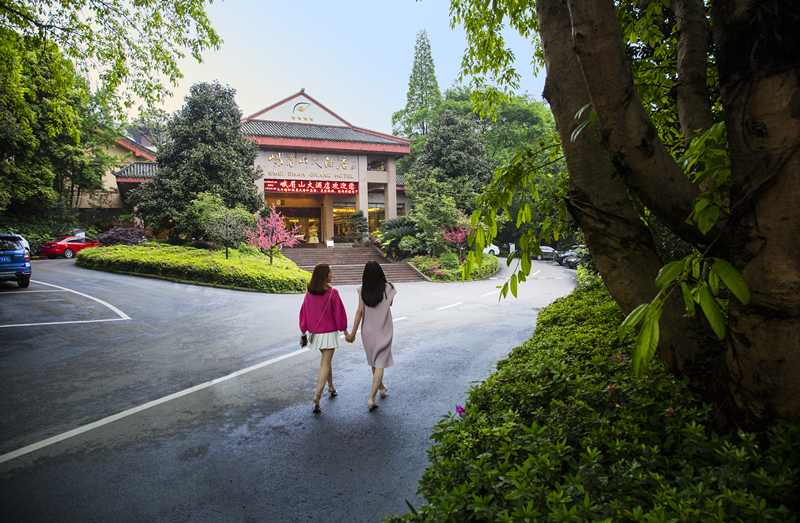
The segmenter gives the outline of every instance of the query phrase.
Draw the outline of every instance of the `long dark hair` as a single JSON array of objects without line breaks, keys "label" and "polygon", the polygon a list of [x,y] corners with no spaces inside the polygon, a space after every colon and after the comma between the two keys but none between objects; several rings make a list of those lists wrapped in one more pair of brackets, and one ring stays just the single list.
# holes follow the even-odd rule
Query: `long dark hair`
[{"label": "long dark hair", "polygon": [[307,286],[308,292],[313,295],[323,295],[329,288],[327,281],[328,275],[331,271],[329,265],[325,263],[318,263],[315,267],[310,281]]},{"label": "long dark hair", "polygon": [[[362,279],[361,297],[367,307],[375,307],[385,298],[385,287],[388,282],[380,265],[375,261],[368,261],[365,267]],[[393,287],[390,282],[389,285]]]}]

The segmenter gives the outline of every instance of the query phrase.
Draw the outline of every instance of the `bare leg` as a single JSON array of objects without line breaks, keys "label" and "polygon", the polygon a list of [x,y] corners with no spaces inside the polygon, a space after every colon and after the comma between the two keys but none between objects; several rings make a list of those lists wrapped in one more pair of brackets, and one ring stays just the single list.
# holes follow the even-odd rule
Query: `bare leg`
[{"label": "bare leg", "polygon": [[326,381],[332,381],[332,369],[331,362],[335,349],[321,349],[321,360],[315,399],[316,398],[320,397],[324,388]]},{"label": "bare leg", "polygon": [[[383,384],[382,380],[382,376],[379,384],[378,389],[378,390],[381,394],[382,399],[383,398],[387,389],[387,387]],[[373,366],[372,371],[374,377],[376,369]]]},{"label": "bare leg", "polygon": [[384,368],[377,368],[373,367],[373,378],[371,392],[369,399],[369,403],[371,404],[375,403],[376,395],[380,387],[382,387],[382,379],[384,372]]}]

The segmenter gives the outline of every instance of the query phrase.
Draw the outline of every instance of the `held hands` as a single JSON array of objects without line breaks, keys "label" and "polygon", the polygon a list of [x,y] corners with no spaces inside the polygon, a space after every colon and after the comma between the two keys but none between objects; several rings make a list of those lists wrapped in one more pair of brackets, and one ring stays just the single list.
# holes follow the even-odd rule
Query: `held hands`
[{"label": "held hands", "polygon": [[356,336],[356,332],[354,331],[350,333],[345,332],[345,340],[349,343],[353,343],[355,340]]}]

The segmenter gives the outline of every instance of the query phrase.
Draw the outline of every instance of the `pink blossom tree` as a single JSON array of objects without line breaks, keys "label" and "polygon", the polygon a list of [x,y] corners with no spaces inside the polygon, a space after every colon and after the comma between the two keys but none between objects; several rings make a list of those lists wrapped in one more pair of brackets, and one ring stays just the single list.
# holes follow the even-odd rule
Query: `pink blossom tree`
[{"label": "pink blossom tree", "polygon": [[299,233],[299,225],[295,224],[290,230],[287,230],[283,221],[284,217],[280,212],[276,210],[275,204],[272,204],[267,218],[261,218],[256,223],[256,231],[251,230],[247,232],[248,239],[247,243],[252,246],[257,248],[270,255],[270,264],[273,264],[273,260],[274,254],[284,247],[291,247],[299,242],[297,236]]},{"label": "pink blossom tree", "polygon": [[456,224],[447,229],[443,223],[442,228],[442,237],[449,243],[458,249],[459,262],[463,262],[463,251],[467,246],[467,242],[471,229],[469,219],[465,218],[459,209]]}]

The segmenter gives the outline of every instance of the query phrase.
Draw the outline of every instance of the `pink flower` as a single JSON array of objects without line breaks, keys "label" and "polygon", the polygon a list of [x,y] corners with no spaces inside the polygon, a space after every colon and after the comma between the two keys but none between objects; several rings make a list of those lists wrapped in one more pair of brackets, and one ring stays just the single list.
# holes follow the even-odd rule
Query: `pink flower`
[{"label": "pink flower", "polygon": [[465,409],[461,406],[460,405],[456,405],[456,411],[460,418],[465,413]]},{"label": "pink flower", "polygon": [[614,385],[609,385],[607,388],[607,390],[611,393],[612,393],[616,390],[616,386]]},{"label": "pink flower", "polygon": [[670,417],[674,415],[674,411],[672,407],[666,409],[666,414],[669,418]]}]

